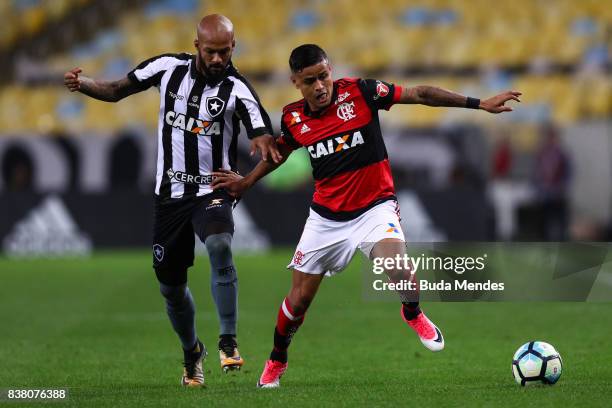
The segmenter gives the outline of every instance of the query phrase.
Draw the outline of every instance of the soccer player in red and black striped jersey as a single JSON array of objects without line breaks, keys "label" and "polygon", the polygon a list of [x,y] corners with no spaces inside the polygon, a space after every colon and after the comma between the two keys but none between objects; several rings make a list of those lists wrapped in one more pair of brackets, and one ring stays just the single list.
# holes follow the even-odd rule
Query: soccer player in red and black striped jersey
[{"label": "soccer player in red and black striped jersey", "polygon": [[[511,100],[519,102],[520,92],[508,91],[482,101],[432,86],[403,87],[378,80],[352,78],[332,79],[332,71],[326,52],[316,45],[308,43],[293,50],[289,62],[292,73],[291,79],[304,98],[283,108],[281,123],[281,135],[277,143],[284,160],[295,149],[305,147],[309,153],[315,181],[315,191],[309,216],[292,261],[288,266],[293,274],[292,287],[280,306],[274,336],[274,346],[257,386],[267,388],[278,387],[280,378],[287,368],[287,350],[294,334],[302,323],[306,312],[316,293],[323,278],[341,272],[347,265],[358,248],[370,259],[403,256],[405,249],[405,240],[399,221],[399,210],[387,153],[380,128],[378,109],[387,110],[395,104],[414,104],[481,109],[491,113],[499,113],[513,110],[504,104]],[[440,331],[419,308],[418,297],[399,293],[402,300],[401,317],[417,334],[424,346],[433,351],[443,350],[444,340]],[[261,161],[252,172],[243,178],[229,172],[217,172],[213,187],[225,189],[237,196],[281,164]],[[395,279],[409,271],[390,271],[389,278]]]}]

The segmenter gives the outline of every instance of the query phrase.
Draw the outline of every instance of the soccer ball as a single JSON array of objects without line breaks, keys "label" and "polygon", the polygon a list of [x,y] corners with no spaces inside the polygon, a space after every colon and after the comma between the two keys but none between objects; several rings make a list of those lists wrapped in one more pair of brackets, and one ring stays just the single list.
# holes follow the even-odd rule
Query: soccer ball
[{"label": "soccer ball", "polygon": [[515,353],[513,357],[512,368],[513,374],[516,382],[523,386],[535,384],[541,384],[554,385],[559,379],[562,372],[562,360],[560,355],[552,345],[541,341],[531,341],[521,346]]}]

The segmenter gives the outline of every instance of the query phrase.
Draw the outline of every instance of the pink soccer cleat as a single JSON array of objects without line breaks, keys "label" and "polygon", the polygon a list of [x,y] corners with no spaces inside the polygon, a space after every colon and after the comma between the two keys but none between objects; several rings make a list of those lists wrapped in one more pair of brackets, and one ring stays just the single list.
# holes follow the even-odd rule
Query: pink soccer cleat
[{"label": "pink soccer cleat", "polygon": [[431,322],[422,311],[415,319],[407,320],[404,316],[403,309],[400,309],[400,313],[404,321],[416,332],[424,346],[430,350],[435,352],[443,349],[445,344],[444,339],[441,332],[436,325]]},{"label": "pink soccer cleat", "polygon": [[283,374],[287,368],[288,363],[282,363],[278,361],[272,360],[267,360],[264,369],[260,378],[257,384],[257,388],[276,388],[280,386],[280,379]]}]

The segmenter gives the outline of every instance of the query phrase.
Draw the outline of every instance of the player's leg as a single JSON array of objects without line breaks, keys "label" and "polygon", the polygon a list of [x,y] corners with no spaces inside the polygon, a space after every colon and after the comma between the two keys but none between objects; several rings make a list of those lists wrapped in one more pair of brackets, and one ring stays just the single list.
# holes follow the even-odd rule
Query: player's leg
[{"label": "player's leg", "polygon": [[[403,320],[416,332],[424,346],[432,351],[441,351],[444,347],[444,339],[441,332],[437,326],[429,320],[420,308],[418,296],[418,290],[411,291],[407,290],[398,292],[402,303],[400,312]],[[405,243],[401,240],[390,238],[379,240],[374,246],[372,251],[371,258],[390,258],[394,259],[399,254],[402,258],[405,253]],[[410,273],[412,268],[396,268],[385,271],[391,281],[398,282],[402,280],[416,282],[415,275]]]},{"label": "player's leg", "polygon": [[184,350],[189,350],[193,349],[197,341],[195,326],[195,305],[190,291],[186,283],[174,285],[160,283],[160,291],[166,302],[166,310],[172,326],[174,330],[177,334]]},{"label": "player's leg", "polygon": [[274,345],[273,349],[258,383],[258,387],[265,388],[271,388],[278,387],[280,378],[287,368],[287,351],[293,336],[304,320],[304,316],[316,294],[323,277],[341,272],[350,261],[356,249],[349,238],[351,222],[332,221],[324,218],[311,210],[292,261],[288,266],[292,271],[292,285],[288,294],[279,307],[274,334]]},{"label": "player's leg", "polygon": [[235,266],[234,266],[231,247],[234,228],[232,212],[234,199],[221,192],[207,195],[193,213],[192,221],[195,231],[206,247],[210,263],[211,277],[210,285],[212,297],[216,306],[220,327],[220,333],[218,346],[221,367],[226,372],[233,369],[238,369],[245,363],[240,355],[236,338],[237,328],[237,314],[238,280]]},{"label": "player's leg", "polygon": [[292,272],[292,286],[287,296],[280,305],[277,317],[277,323],[275,327],[274,340],[274,346],[269,359],[285,363],[287,360],[287,350],[294,335],[303,322],[307,311],[317,292],[324,275],[320,274],[316,275],[304,273],[294,269]]},{"label": "player's leg", "polygon": [[179,337],[183,348],[184,370],[181,382],[182,386],[197,387],[204,385],[204,376],[202,364],[202,360],[206,355],[206,350],[203,344],[197,337],[195,327],[195,306],[189,289],[186,283],[181,285],[171,285],[160,283],[160,290],[166,301],[166,309],[173,328]]},{"label": "player's leg", "polygon": [[[379,258],[388,258],[395,259],[399,255],[402,259],[406,252],[404,236],[399,223],[399,217],[392,201],[379,205],[370,215],[369,220],[364,220],[364,228],[369,231],[361,245],[364,252],[370,259]],[[419,305],[418,289],[397,292],[402,302],[401,312],[402,319],[416,332],[424,346],[432,351],[441,351],[444,347],[444,339],[439,328],[428,319],[422,311]],[[415,276],[412,272],[412,266],[393,268],[385,271],[390,280],[398,282],[403,280],[416,282]]]},{"label": "player's leg", "polygon": [[288,356],[287,351],[294,335],[302,324],[307,310],[315,296],[325,274],[311,274],[292,269],[292,286],[287,296],[282,302],[279,308],[277,316],[277,320],[274,332],[274,345],[269,359],[266,363],[264,370],[257,384],[259,388],[275,388],[280,385],[279,381],[287,367]]},{"label": "player's leg", "polygon": [[153,260],[155,272],[160,285],[160,291],[165,300],[167,313],[172,326],[182,345],[184,361],[184,368],[181,383],[185,386],[195,387],[204,385],[202,361],[206,354],[205,346],[199,341],[196,333],[195,320],[195,305],[187,284],[187,270],[193,263],[193,256],[194,236],[190,221],[190,207],[188,203],[176,203],[162,205],[156,202],[153,255]]},{"label": "player's leg", "polygon": [[216,306],[220,324],[219,350],[221,366],[224,371],[239,369],[245,363],[239,353],[236,338],[238,282],[235,266],[233,262],[231,249],[232,235],[228,232],[210,235],[206,238],[205,243],[209,257],[211,268],[211,293]]},{"label": "player's leg", "polygon": [[[388,201],[376,206],[365,214],[354,235],[358,239],[360,239],[359,246],[362,252],[370,259],[379,258],[390,258],[395,259],[399,255],[402,259],[407,250],[403,232],[400,224],[399,205],[394,201]],[[415,290],[409,290],[397,292],[402,302],[401,311],[402,319],[416,332],[424,346],[433,351],[438,351],[444,349],[444,338],[438,327],[429,320],[422,311],[419,305],[419,298],[418,285]],[[390,280],[395,281],[406,280],[416,282],[416,276],[412,273],[412,264],[407,267],[397,268],[385,271]]]},{"label": "player's leg", "polygon": [[225,335],[236,336],[237,312],[237,299],[238,281],[235,267],[233,262],[231,246],[232,240],[232,235],[226,232],[224,233],[213,234],[206,237],[205,244],[209,259],[211,270],[211,293],[217,308],[220,326],[220,334]]}]

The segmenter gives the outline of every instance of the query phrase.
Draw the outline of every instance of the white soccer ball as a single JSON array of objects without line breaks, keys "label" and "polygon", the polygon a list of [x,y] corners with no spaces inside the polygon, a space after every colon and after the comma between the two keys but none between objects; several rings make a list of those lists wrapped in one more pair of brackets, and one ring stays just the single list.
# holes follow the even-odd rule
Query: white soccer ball
[{"label": "white soccer ball", "polygon": [[560,355],[553,346],[545,342],[539,341],[531,341],[521,346],[515,353],[513,357],[512,368],[513,374],[516,382],[522,386],[537,384],[541,384],[554,385],[559,379],[562,372],[562,360]]}]

